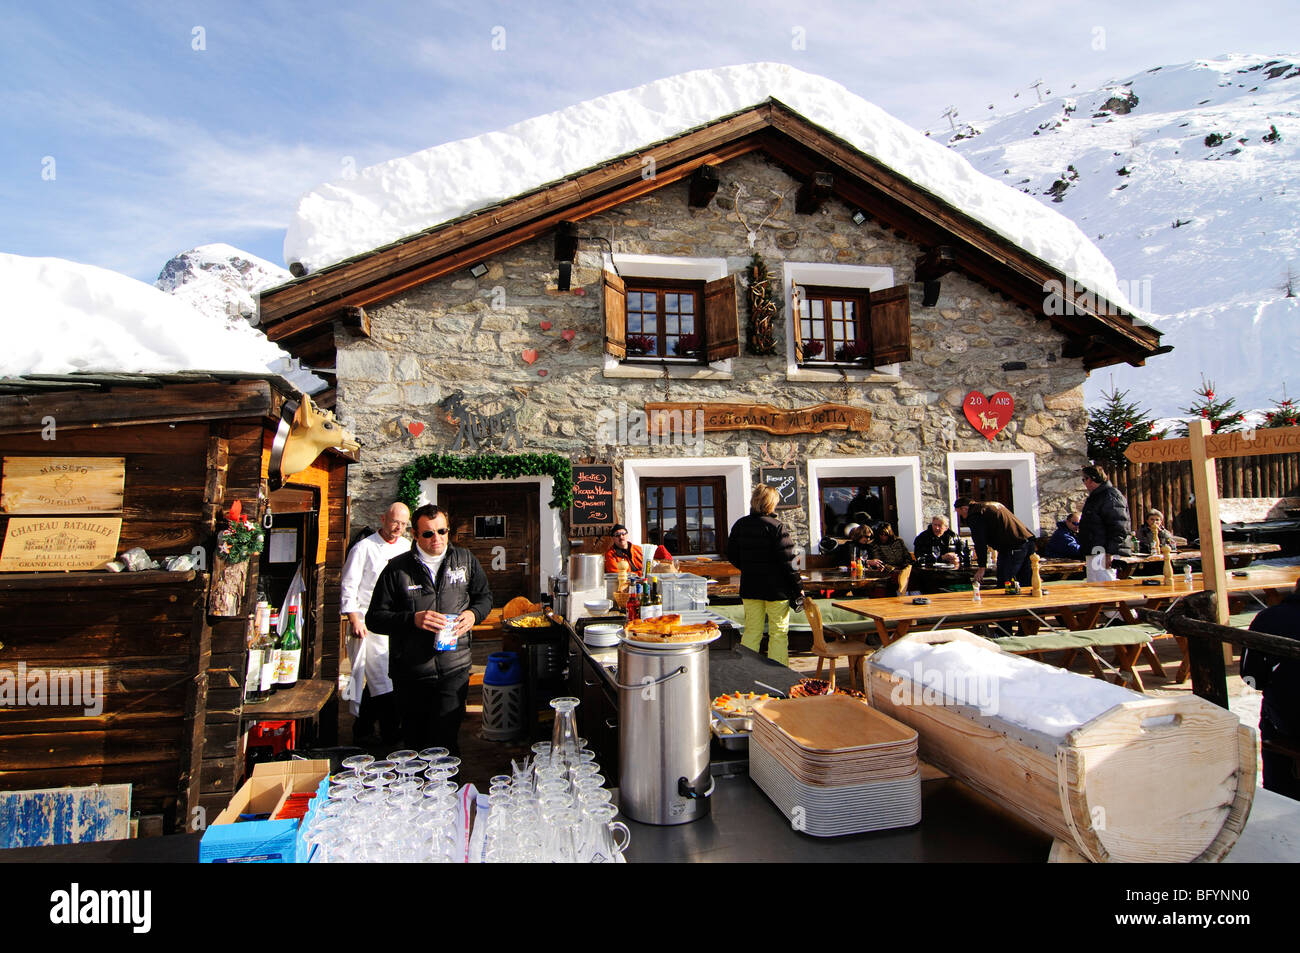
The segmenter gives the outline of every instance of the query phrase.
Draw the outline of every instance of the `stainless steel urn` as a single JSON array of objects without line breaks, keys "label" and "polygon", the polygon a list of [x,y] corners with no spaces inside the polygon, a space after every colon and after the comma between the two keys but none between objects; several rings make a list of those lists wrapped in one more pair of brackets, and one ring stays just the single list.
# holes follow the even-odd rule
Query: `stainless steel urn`
[{"label": "stainless steel urn", "polygon": [[713,782],[709,770],[710,753],[708,644],[643,647],[623,643],[618,651],[620,765],[620,810],[634,820],[647,824],[670,825],[687,823],[708,814]]}]

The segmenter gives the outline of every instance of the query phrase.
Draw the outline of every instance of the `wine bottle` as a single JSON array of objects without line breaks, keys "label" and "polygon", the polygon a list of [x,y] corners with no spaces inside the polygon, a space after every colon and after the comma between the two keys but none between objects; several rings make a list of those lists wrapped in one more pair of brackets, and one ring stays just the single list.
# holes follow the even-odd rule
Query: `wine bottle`
[{"label": "wine bottle", "polygon": [[282,688],[289,688],[296,684],[301,656],[301,641],[298,631],[297,606],[290,606],[288,610],[288,620],[280,647],[277,675],[277,687]]}]

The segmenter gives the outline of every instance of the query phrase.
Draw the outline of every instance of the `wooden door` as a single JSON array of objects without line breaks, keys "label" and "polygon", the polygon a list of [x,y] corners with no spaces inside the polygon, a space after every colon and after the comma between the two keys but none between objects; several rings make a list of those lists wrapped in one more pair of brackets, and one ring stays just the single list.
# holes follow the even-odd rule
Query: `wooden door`
[{"label": "wooden door", "polygon": [[442,484],[438,488],[438,505],[450,513],[451,539],[454,544],[469,549],[478,560],[487,576],[492,591],[494,607],[501,607],[512,598],[522,595],[536,602],[539,596],[539,486],[535,484],[485,484]]}]

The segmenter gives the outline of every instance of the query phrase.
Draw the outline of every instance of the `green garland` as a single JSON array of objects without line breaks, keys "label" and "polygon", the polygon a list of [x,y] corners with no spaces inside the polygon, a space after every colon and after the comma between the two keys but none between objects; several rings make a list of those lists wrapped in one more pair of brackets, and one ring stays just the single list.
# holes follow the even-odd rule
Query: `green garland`
[{"label": "green garland", "polygon": [[551,476],[554,481],[553,493],[549,505],[557,510],[570,507],[574,497],[572,462],[567,458],[553,453],[531,453],[508,455],[486,453],[464,456],[444,453],[422,455],[400,471],[397,497],[413,511],[419,499],[421,481],[433,478],[472,480],[489,480],[497,477],[514,478],[524,476]]}]

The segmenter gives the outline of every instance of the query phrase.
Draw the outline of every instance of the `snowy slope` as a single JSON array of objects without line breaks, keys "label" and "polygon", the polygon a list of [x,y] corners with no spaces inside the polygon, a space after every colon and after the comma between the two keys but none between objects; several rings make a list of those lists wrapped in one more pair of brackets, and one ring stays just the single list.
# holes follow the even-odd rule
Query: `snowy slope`
[{"label": "snowy slope", "polygon": [[1022,193],[976,172],[964,159],[836,83],[781,64],[761,63],[685,73],[595,99],[485,135],[450,143],[367,168],[354,177],[325,184],[302,197],[285,239],[285,259],[313,271],[618,157],[771,99],[777,100],[960,209],[1123,308],[1129,304],[1116,285],[1114,269],[1097,247],[1072,223]]},{"label": "snowy slope", "polygon": [[288,271],[268,261],[224,243],[216,243],[197,247],[176,255],[165,264],[155,283],[156,287],[171,294],[209,316],[237,318],[253,325],[258,324],[256,293],[288,281],[291,277]]},{"label": "snowy slope", "polygon": [[[1215,382],[1218,393],[1236,398],[1239,409],[1271,407],[1286,381],[1292,394],[1300,390],[1300,297],[1287,298],[1284,288],[1290,268],[1296,295],[1300,290],[1300,54],[1282,56],[1234,55],[1153,69],[1096,90],[1051,98],[1033,107],[987,121],[977,135],[954,142],[952,147],[984,172],[1032,194],[1037,200],[1070,216],[1115,264],[1121,285],[1176,349],[1138,369],[1123,365],[1097,371],[1085,386],[1090,404],[1114,384],[1157,415],[1176,414],[1191,403],[1202,375]],[[1206,138],[1217,134],[1224,142],[1207,147]],[[1280,140],[1266,141],[1274,126]]]},{"label": "snowy slope", "polygon": [[0,352],[0,377],[88,372],[167,373],[186,371],[213,371],[257,374],[284,373],[289,355],[246,324],[208,315],[161,290],[117,272],[56,258],[33,258],[0,253],[0,286],[6,291],[6,312],[0,317],[6,345]]}]

